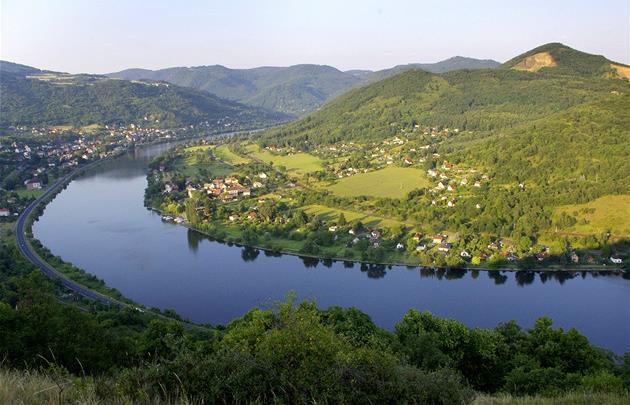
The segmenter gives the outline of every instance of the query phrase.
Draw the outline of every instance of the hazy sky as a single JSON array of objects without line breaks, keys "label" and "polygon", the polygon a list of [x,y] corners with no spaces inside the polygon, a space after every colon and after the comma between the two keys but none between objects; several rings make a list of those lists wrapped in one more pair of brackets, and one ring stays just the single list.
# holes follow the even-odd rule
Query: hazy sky
[{"label": "hazy sky", "polygon": [[300,63],[328,64],[344,70],[355,68],[380,69],[403,63],[433,62],[456,55],[495,59],[502,62],[520,53],[547,42],[561,42],[587,52],[604,55],[619,62],[630,64],[630,0],[573,1],[547,0],[510,1],[422,0],[381,1],[317,0],[308,1],[236,0],[215,1],[113,0],[72,1],[68,0],[0,0],[1,27],[0,58],[41,68],[71,72],[105,73],[132,67],[155,68],[220,64],[237,69],[266,65],[283,66]]}]

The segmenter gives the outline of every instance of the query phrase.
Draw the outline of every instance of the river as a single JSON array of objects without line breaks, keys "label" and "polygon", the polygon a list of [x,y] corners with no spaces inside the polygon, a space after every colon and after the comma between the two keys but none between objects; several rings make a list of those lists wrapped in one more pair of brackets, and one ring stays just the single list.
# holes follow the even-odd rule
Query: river
[{"label": "river", "polygon": [[428,310],[439,316],[457,319],[470,326],[493,327],[503,321],[515,319],[522,327],[531,327],[537,317],[550,316],[562,328],[575,327],[595,344],[620,353],[630,351],[630,281],[617,274],[603,273],[568,274],[422,270],[418,268],[370,266],[337,262],[310,260],[288,255],[278,255],[216,242],[184,227],[162,222],[159,216],[142,206],[148,163],[152,157],[164,151],[169,145],[149,145],[107,163],[72,181],[46,208],[43,215],[33,226],[34,235],[56,255],[97,276],[129,298],[150,307],[175,309],[183,317],[202,323],[225,324],[255,306],[268,307],[292,290],[301,298],[315,299],[320,307],[335,305],[346,307],[354,306],[369,314],[378,325],[391,329],[409,308]]}]

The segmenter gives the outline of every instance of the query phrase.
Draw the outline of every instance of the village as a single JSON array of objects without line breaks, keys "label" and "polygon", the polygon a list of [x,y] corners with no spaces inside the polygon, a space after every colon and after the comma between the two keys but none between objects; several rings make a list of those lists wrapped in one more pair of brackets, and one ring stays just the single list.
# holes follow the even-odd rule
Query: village
[{"label": "village", "polygon": [[33,196],[55,179],[78,167],[97,160],[115,157],[128,150],[131,146],[155,142],[174,140],[195,135],[209,125],[203,124],[175,129],[167,129],[130,124],[125,126],[111,125],[95,125],[77,129],[63,126],[41,127],[18,126],[8,128],[0,139],[0,213],[0,217],[5,219],[17,216]]},{"label": "village", "polygon": [[[338,195],[334,187],[337,183],[358,180],[364,176],[379,175],[394,166],[420,179],[416,184],[421,191],[411,208],[416,212],[420,203],[424,211],[437,213],[464,210],[482,211],[484,206],[483,193],[492,183],[492,177],[478,168],[450,162],[435,152],[436,145],[425,143],[427,139],[447,137],[458,130],[429,128],[364,145],[354,142],[343,142],[314,150],[309,155],[290,147],[267,146],[257,149],[250,144],[234,146],[232,160],[224,162],[213,154],[218,145],[191,146],[169,157],[168,163],[159,163],[149,177],[156,185],[162,196],[148,204],[163,211],[163,220],[189,224],[213,236],[243,243],[296,253],[367,261],[459,267],[463,266],[502,267],[548,266],[553,264],[599,266],[623,264],[623,258],[612,252],[554,247],[542,241],[537,243],[526,237],[518,239],[487,235],[473,235],[391,219],[380,215],[388,199],[382,200],[364,197],[350,201],[345,188]],[[360,193],[370,196],[371,190],[386,187],[387,176],[360,184]],[[188,150],[202,160],[210,157],[205,166],[197,161],[197,170],[206,176],[180,176],[184,172],[190,173],[191,166],[184,163],[191,160]],[[229,165],[228,175],[215,177],[203,170],[217,168],[222,164]],[[268,164],[266,173],[252,171],[252,164]],[[189,218],[188,204],[197,207],[193,222]],[[512,185],[517,190],[524,190],[526,185],[522,183]],[[272,175],[282,178],[269,181]],[[179,178],[179,184],[168,179]]]}]

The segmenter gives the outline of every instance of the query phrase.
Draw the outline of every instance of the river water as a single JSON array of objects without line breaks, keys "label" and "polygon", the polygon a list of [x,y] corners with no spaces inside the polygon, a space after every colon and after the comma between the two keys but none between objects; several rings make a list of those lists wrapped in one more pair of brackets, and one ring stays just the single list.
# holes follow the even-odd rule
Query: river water
[{"label": "river water", "polygon": [[186,318],[202,323],[225,324],[255,306],[268,307],[292,290],[301,298],[315,299],[321,308],[336,305],[347,307],[354,306],[369,314],[378,325],[391,329],[409,308],[428,310],[439,316],[457,319],[470,326],[493,327],[503,321],[515,319],[522,326],[530,328],[537,317],[550,316],[558,327],[575,327],[595,344],[620,353],[630,351],[630,281],[619,275],[604,273],[572,274],[526,273],[422,270],[418,268],[373,266],[312,260],[286,255],[281,256],[213,241],[184,227],[162,222],[159,216],[143,207],[143,195],[146,184],[147,165],[151,158],[170,147],[164,144],[146,147],[104,164],[72,182],[46,207],[43,215],[33,226],[34,235],[56,255],[95,275],[130,298],[146,306],[173,309]]}]

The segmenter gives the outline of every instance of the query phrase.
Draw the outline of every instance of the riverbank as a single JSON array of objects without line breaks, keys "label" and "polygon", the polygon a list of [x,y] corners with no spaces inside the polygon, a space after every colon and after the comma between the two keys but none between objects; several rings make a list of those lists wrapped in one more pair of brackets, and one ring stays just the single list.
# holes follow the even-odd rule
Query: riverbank
[{"label": "riverbank", "polygon": [[[125,297],[118,291],[105,285],[103,281],[83,270],[54,256],[40,241],[33,237],[32,225],[42,213],[47,204],[66,188],[71,181],[100,166],[107,162],[117,159],[138,148],[154,145],[183,142],[202,138],[228,136],[240,133],[259,131],[263,129],[246,129],[246,130],[223,132],[208,135],[185,137],[174,139],[160,139],[155,141],[132,145],[128,148],[116,154],[90,162],[69,172],[44,189],[42,193],[21,212],[17,219],[14,229],[16,244],[22,255],[45,274],[50,279],[57,280],[67,289],[85,298],[107,305],[121,308],[130,307],[140,310],[138,304]],[[50,260],[57,262],[52,266]]]},{"label": "riverbank", "polygon": [[[322,260],[329,260],[339,262],[348,262],[372,266],[397,266],[442,269],[452,269],[449,267],[441,267],[430,264],[423,264],[419,262],[389,261],[382,261],[378,262],[361,260],[353,258],[334,256],[329,257],[309,254],[283,249],[274,249],[267,246],[255,244],[247,244],[242,241],[232,240],[224,238],[217,238],[216,234],[209,233],[186,222],[175,223],[173,224],[185,227],[201,234],[207,237],[222,243],[231,243],[237,246],[244,247],[303,258]],[[565,273],[578,272],[603,272],[623,273],[627,271],[618,267],[599,265],[601,266],[588,266],[574,265],[568,268],[562,265],[530,268],[526,269],[518,268],[516,265],[509,267],[502,266],[494,268],[480,266],[468,265],[464,266],[453,267],[456,269],[491,272],[495,271],[518,272],[550,272],[554,273],[561,272]],[[155,207],[146,207],[161,216],[174,215],[171,213],[162,211]]]}]

